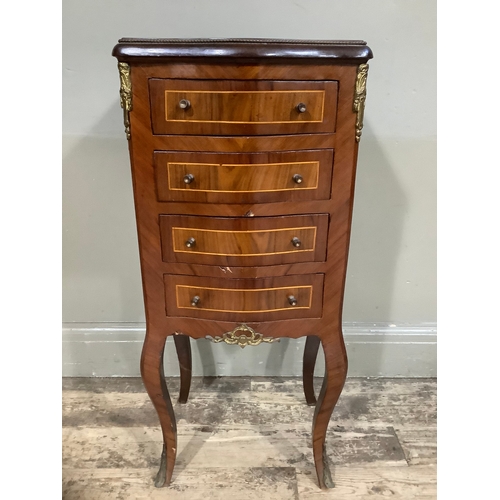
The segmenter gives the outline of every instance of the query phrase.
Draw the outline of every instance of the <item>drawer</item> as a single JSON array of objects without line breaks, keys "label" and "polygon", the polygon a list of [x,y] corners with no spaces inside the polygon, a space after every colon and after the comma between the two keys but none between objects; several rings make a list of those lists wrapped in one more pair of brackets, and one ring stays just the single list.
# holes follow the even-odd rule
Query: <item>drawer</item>
[{"label": "drawer", "polygon": [[223,321],[240,321],[245,322],[277,320],[281,319],[318,318],[322,316],[323,290],[324,274],[290,276],[255,279],[232,279],[169,275],[164,275],[164,279],[167,316],[183,316],[207,319],[217,319]]},{"label": "drawer", "polygon": [[236,135],[244,135],[333,132],[335,128],[338,86],[336,81],[206,80],[150,79],[149,83],[153,134]]},{"label": "drawer", "polygon": [[160,215],[160,226],[163,261],[168,262],[177,262],[229,266],[254,266],[316,261],[325,261],[329,215],[325,214],[315,214],[311,215],[270,217],[249,217],[232,218],[166,215]]},{"label": "drawer", "polygon": [[158,201],[167,201],[209,203],[262,203],[292,201],[303,201],[329,199],[331,192],[331,181],[333,166],[333,149],[279,152],[231,153],[154,152],[154,160]]}]

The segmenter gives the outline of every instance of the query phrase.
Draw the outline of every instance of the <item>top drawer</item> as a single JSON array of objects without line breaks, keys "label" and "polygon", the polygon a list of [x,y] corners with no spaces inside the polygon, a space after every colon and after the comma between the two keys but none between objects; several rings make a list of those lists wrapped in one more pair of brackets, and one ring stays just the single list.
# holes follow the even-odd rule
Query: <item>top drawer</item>
[{"label": "top drawer", "polygon": [[338,85],[336,81],[283,81],[197,80],[149,79],[153,134],[233,135],[257,135],[311,133],[333,133],[335,129]]}]

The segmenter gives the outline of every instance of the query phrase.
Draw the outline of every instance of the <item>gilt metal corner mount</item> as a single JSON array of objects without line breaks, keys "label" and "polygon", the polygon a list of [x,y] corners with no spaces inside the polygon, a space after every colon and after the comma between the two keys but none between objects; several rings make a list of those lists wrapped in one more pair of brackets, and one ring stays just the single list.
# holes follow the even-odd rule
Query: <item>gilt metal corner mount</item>
[{"label": "gilt metal corner mount", "polygon": [[120,104],[124,111],[124,121],[125,131],[128,141],[130,138],[130,126],[129,113],[132,109],[132,88],[130,70],[130,65],[123,62],[119,62],[118,66],[120,78]]},{"label": "gilt metal corner mount", "polygon": [[358,66],[356,79],[354,100],[353,105],[353,110],[356,114],[355,134],[356,142],[359,142],[362,133],[366,95],[366,88],[367,76],[369,65],[367,64],[362,64]]}]

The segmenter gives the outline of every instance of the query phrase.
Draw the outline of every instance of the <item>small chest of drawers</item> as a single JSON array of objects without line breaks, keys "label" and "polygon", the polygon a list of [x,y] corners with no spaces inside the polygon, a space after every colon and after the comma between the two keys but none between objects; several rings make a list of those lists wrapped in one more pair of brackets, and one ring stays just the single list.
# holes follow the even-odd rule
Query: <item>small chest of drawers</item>
[{"label": "small chest of drawers", "polygon": [[[147,326],[141,361],[143,382],[159,416],[165,446],[155,484],[160,487],[171,482],[177,449],[175,417],[163,373],[163,353],[167,336],[173,335],[181,369],[180,403],[187,402],[191,376],[191,339],[204,338],[248,348],[284,337],[306,337],[303,372],[306,403],[316,406],[312,434],[314,460],[321,488],[332,486],[324,440],[328,423],[345,381],[348,364],[340,325],[350,230],[358,143],[361,135],[370,50],[363,41],[242,40],[121,39],[112,53],[117,57],[121,83],[120,94],[130,152]],[[320,342],[324,349],[326,370],[323,386],[316,401],[312,383],[315,362]]]}]

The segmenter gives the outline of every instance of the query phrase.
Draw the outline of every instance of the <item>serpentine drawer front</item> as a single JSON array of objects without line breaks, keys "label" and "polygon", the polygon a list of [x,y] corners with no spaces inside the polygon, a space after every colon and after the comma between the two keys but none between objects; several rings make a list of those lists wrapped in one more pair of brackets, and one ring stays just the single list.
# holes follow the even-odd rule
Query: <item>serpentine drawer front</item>
[{"label": "serpentine drawer front", "polygon": [[320,215],[248,218],[228,218],[160,215],[160,229],[162,241],[163,261],[168,262],[183,262],[218,265],[241,266],[267,265],[311,261],[324,261],[326,257],[326,246],[329,214]]},{"label": "serpentine drawer front", "polygon": [[155,152],[154,157],[159,201],[176,201],[218,203],[254,203],[313,200],[330,198],[332,172],[333,168],[333,150],[325,150],[249,153],[203,153],[181,152]]},{"label": "serpentine drawer front", "polygon": [[[299,276],[286,276],[277,278],[251,279],[228,279],[165,275],[166,311],[168,316],[186,316],[195,318],[216,319],[220,318],[220,313],[224,313],[228,320],[241,322],[270,321],[297,318],[320,318],[322,309],[323,274]],[[175,289],[175,294],[170,292]]]},{"label": "serpentine drawer front", "polygon": [[[119,60],[120,98],[129,145],[147,325],[141,360],[143,383],[159,416],[163,440],[163,451],[155,486],[170,484],[178,449],[175,416],[163,373],[165,340],[172,335],[181,367],[179,403],[187,402],[191,378],[191,340],[203,339],[244,348],[277,341],[282,337],[306,337],[303,361],[303,380],[306,403],[316,406],[312,434],[313,455],[320,488],[333,487],[327,461],[326,430],[347,374],[347,360],[342,331],[342,307],[347,265],[358,143],[361,137],[370,50],[363,41],[243,40],[121,39],[112,54]],[[313,387],[314,368],[320,342],[325,356],[325,382],[317,400]]]},{"label": "serpentine drawer front", "polygon": [[263,134],[323,132],[333,132],[335,127],[337,94],[337,82],[284,81],[193,80],[164,80],[150,79],[149,84],[150,88],[153,130],[155,134]]}]

